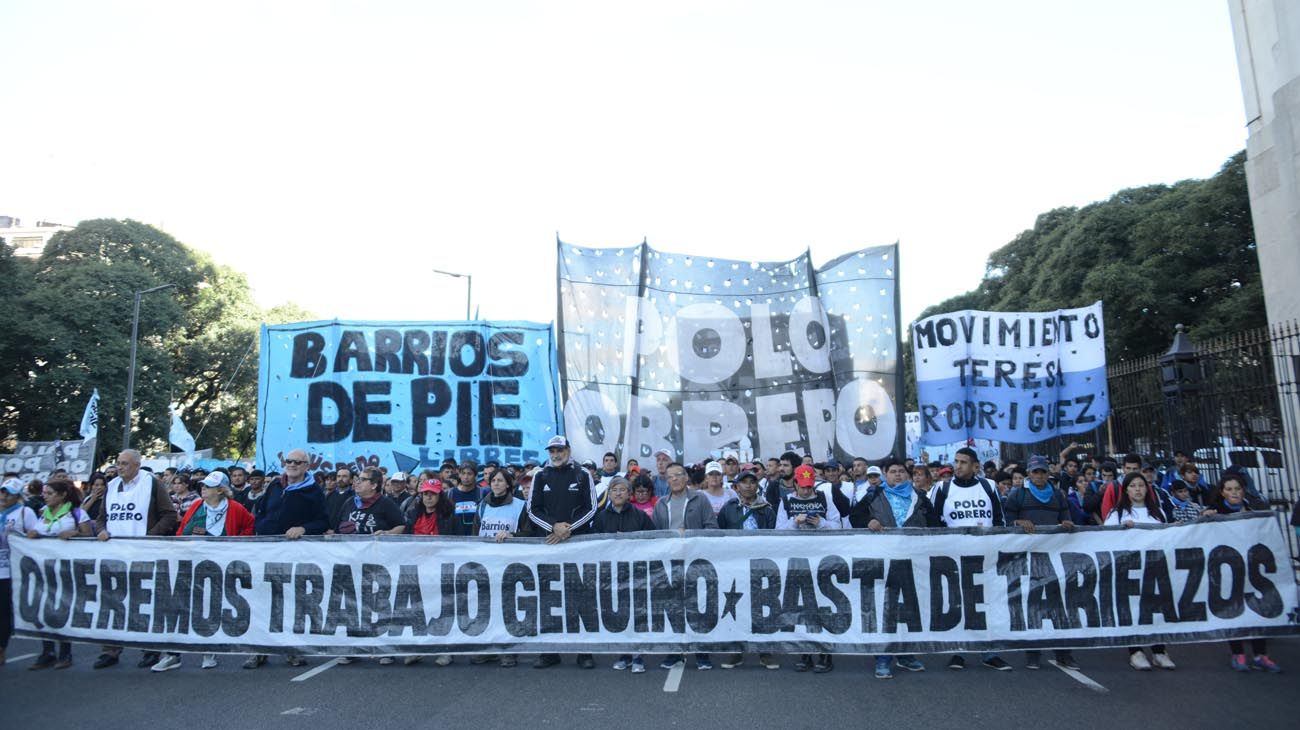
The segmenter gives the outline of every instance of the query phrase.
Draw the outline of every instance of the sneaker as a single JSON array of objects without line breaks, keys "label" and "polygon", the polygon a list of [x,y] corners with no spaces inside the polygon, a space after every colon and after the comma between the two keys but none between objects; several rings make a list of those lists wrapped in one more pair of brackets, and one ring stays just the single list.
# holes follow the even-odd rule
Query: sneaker
[{"label": "sneaker", "polygon": [[659,668],[663,670],[670,670],[681,664],[684,664],[684,658],[679,656],[677,657],[671,657],[667,658],[660,663]]},{"label": "sneaker", "polygon": [[800,655],[800,658],[793,666],[794,671],[799,672],[805,672],[812,669],[814,663],[811,655]]},{"label": "sneaker", "polygon": [[152,665],[151,671],[156,672],[163,672],[178,668],[182,665],[180,654],[168,653],[161,657],[159,661]]},{"label": "sneaker", "polygon": [[1142,671],[1148,671],[1152,668],[1151,664],[1143,651],[1138,651],[1130,654],[1130,664],[1135,670]]},{"label": "sneaker", "polygon": [[247,669],[255,669],[263,665],[267,659],[267,655],[261,654],[255,654],[249,656],[242,665],[242,668]]},{"label": "sneaker", "polygon": [[1267,671],[1273,673],[1281,673],[1283,670],[1276,662],[1266,655],[1256,655],[1251,665],[1256,669]]},{"label": "sneaker", "polygon": [[996,655],[982,661],[983,666],[999,671],[1010,671],[1014,668],[1008,663]]},{"label": "sneaker", "polygon": [[583,669],[594,669],[596,665],[593,656],[590,654],[582,654],[577,657],[578,666]]},{"label": "sneaker", "polygon": [[1171,660],[1166,652],[1152,653],[1152,663],[1157,667],[1168,670],[1173,670],[1176,668],[1176,664]]},{"label": "sneaker", "polygon": [[820,654],[813,668],[814,673],[826,673],[832,671],[833,667],[833,661],[830,654]]},{"label": "sneaker", "polygon": [[1055,664],[1059,667],[1071,670],[1079,670],[1080,667],[1074,658],[1071,656],[1069,657],[1062,657],[1055,660]]},{"label": "sneaker", "polygon": [[640,657],[635,657],[632,661],[630,667],[631,673],[644,673],[646,669],[643,659]]},{"label": "sneaker", "polygon": [[765,669],[772,670],[779,670],[781,666],[779,662],[769,653],[759,653],[759,662]]},{"label": "sneaker", "polygon": [[1235,654],[1231,657],[1230,666],[1234,671],[1246,673],[1250,671],[1250,664],[1248,663],[1244,654]]},{"label": "sneaker", "polygon": [[892,660],[890,656],[878,656],[875,660],[875,666],[874,675],[876,679],[890,679],[894,676],[891,668]]},{"label": "sneaker", "polygon": [[56,661],[52,667],[52,669],[56,670],[60,670],[70,668],[73,664],[71,658],[66,658]]},{"label": "sneaker", "polygon": [[1025,668],[1029,670],[1040,670],[1040,661],[1039,657],[1035,656],[1036,657],[1026,657]]},{"label": "sneaker", "polygon": [[43,670],[52,667],[56,661],[56,656],[45,654],[39,656],[33,664],[29,665],[28,670],[33,671]]},{"label": "sneaker", "polygon": [[[538,669],[543,669],[560,664],[561,660],[558,654],[539,654],[533,664],[533,668]],[[451,663],[450,659],[450,655],[441,655],[434,661],[440,666],[445,666]],[[440,663],[445,656],[447,660],[445,663]]]},{"label": "sneaker", "polygon": [[965,668],[965,659],[960,655],[954,654],[947,663],[947,667],[951,670],[961,670]]},{"label": "sneaker", "polygon": [[709,671],[714,668],[711,659],[703,658],[697,660],[697,670],[702,671]]},{"label": "sneaker", "polygon": [[386,656],[379,658],[378,663],[385,666],[394,664],[395,662],[394,658],[390,656]]},{"label": "sneaker", "polygon": [[[440,654],[435,657],[434,662],[436,666],[443,667],[447,666],[453,663],[454,660],[451,654]],[[551,664],[547,664],[546,666],[559,663],[558,656]]]},{"label": "sneaker", "polygon": [[625,658],[621,657],[612,665],[612,669],[619,671],[623,671],[627,669],[630,665],[630,661]]},{"label": "sneaker", "polygon": [[305,666],[309,663],[301,655],[292,654],[286,656],[286,664],[291,667],[300,667]]},{"label": "sneaker", "polygon": [[202,658],[201,665],[201,669],[210,669],[218,666],[218,661],[215,654],[204,654]]},{"label": "sneaker", "polygon": [[101,669],[113,666],[119,663],[119,657],[111,654],[103,653],[97,658],[93,665],[93,669]]},{"label": "sneaker", "polygon": [[138,668],[150,668],[160,661],[160,653],[158,652],[147,651],[143,653],[141,658],[137,665]]},{"label": "sneaker", "polygon": [[517,659],[515,655],[511,654],[509,655],[502,655],[500,659],[499,666],[505,668],[511,668],[517,666]]},{"label": "sneaker", "polygon": [[472,665],[480,665],[493,662],[498,660],[498,655],[474,655],[470,661]]},{"label": "sneaker", "polygon": [[349,656],[341,656],[336,658],[336,665],[348,665],[354,662],[354,658]]},{"label": "sneaker", "polygon": [[744,660],[743,654],[736,653],[727,655],[720,663],[721,668],[727,670],[733,669],[743,664]]},{"label": "sneaker", "polygon": [[406,667],[417,663],[423,660],[423,655],[408,655],[403,658],[403,663]]},{"label": "sneaker", "polygon": [[897,657],[894,664],[899,668],[911,672],[925,672],[925,665],[913,656],[908,656],[904,657]]}]

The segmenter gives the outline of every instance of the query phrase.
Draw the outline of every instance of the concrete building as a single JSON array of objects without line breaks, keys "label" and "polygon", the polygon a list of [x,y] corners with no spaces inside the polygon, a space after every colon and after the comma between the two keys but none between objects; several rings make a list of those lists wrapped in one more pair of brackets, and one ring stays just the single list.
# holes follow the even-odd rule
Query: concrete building
[{"label": "concrete building", "polygon": [[46,245],[56,232],[71,231],[74,227],[47,221],[37,221],[35,226],[23,226],[20,219],[5,215],[0,215],[0,239],[13,248],[16,256],[35,258],[40,256]]}]

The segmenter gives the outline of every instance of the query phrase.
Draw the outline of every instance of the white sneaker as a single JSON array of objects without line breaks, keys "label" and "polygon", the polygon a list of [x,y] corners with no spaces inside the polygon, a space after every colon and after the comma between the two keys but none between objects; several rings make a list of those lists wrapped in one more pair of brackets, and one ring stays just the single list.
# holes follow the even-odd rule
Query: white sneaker
[{"label": "white sneaker", "polygon": [[151,667],[151,671],[156,672],[163,672],[180,667],[182,662],[179,654],[171,653],[165,653],[160,660]]},{"label": "white sneaker", "polygon": [[1149,671],[1151,668],[1151,664],[1148,660],[1144,651],[1140,651],[1130,654],[1130,664],[1135,670],[1144,671]]},{"label": "white sneaker", "polygon": [[349,656],[340,656],[336,658],[336,665],[349,665],[354,661],[353,657]]},{"label": "white sneaker", "polygon": [[1176,669],[1176,665],[1170,658],[1167,653],[1153,653],[1152,658],[1154,665],[1165,670],[1172,670]]},{"label": "white sneaker", "polygon": [[218,666],[218,662],[215,654],[204,654],[202,659],[201,666],[202,669],[210,669]]},{"label": "white sneaker", "polygon": [[435,657],[434,664],[443,668],[453,663],[453,657],[448,654],[440,654]]}]

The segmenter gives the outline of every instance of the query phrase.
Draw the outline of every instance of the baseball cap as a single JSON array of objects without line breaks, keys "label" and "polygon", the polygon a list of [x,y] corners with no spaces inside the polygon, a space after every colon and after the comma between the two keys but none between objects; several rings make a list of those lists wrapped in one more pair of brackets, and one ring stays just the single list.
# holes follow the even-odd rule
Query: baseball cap
[{"label": "baseball cap", "polygon": [[634,465],[627,470],[627,475],[631,476],[632,475],[641,473],[641,468],[637,465]]},{"label": "baseball cap", "polygon": [[731,460],[738,460],[739,456],[738,452],[735,450],[728,449],[730,450],[724,450],[722,454],[722,461]]},{"label": "baseball cap", "polygon": [[870,475],[883,476],[883,473],[879,466],[868,466],[868,468],[865,474]]},{"label": "baseball cap", "polygon": [[227,476],[223,473],[219,471],[212,471],[201,482],[202,487],[217,488],[225,488],[229,486],[229,481]]},{"label": "baseball cap", "polygon": [[815,482],[815,471],[811,466],[804,464],[796,468],[794,472],[795,483],[799,486],[812,486]]},{"label": "baseball cap", "polygon": [[667,449],[661,448],[654,453],[654,457],[658,457],[661,454],[671,459],[673,458],[673,454]]},{"label": "baseball cap", "polygon": [[556,449],[566,449],[570,448],[569,442],[565,436],[560,435],[556,435],[549,440],[546,447],[547,450]]},{"label": "baseball cap", "polygon": [[715,473],[722,474],[723,470],[721,464],[716,461],[709,461],[705,467],[705,475]]},{"label": "baseball cap", "polygon": [[11,478],[0,484],[0,490],[16,495],[22,494],[23,490],[22,486],[16,478]]},{"label": "baseball cap", "polygon": [[829,460],[822,465],[823,470],[839,470],[843,468],[837,461],[833,460]]},{"label": "baseball cap", "polygon": [[426,480],[420,485],[419,492],[431,492],[440,494],[443,490],[442,481],[435,479],[430,480]]},{"label": "baseball cap", "polygon": [[953,468],[946,466],[939,468],[938,475],[942,477],[947,476],[951,476],[953,473]]},{"label": "baseball cap", "polygon": [[406,472],[398,471],[391,476],[390,479],[396,481],[405,481],[408,479],[408,475]]},{"label": "baseball cap", "polygon": [[597,465],[594,461],[590,459],[582,462],[581,466],[586,469],[597,469]]},{"label": "baseball cap", "polygon": [[1036,455],[1029,458],[1027,464],[1027,469],[1029,472],[1038,471],[1048,471],[1048,462],[1045,456]]},{"label": "baseball cap", "polygon": [[758,478],[757,474],[752,471],[744,471],[737,476],[736,481],[752,481],[757,482]]}]

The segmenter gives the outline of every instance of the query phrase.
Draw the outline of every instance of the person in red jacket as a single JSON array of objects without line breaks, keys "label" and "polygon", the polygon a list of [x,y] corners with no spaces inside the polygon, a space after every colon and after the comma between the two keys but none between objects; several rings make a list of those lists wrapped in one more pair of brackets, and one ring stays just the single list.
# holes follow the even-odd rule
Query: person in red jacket
[{"label": "person in red jacket", "polygon": [[[203,536],[226,537],[249,536],[253,534],[254,520],[250,512],[233,498],[233,492],[227,475],[220,471],[212,471],[200,483],[200,498],[191,504],[182,518],[176,532],[176,536]],[[152,672],[163,672],[181,667],[181,655],[175,652],[166,652],[152,668]],[[206,669],[215,668],[218,664],[215,654],[203,654],[201,668]]]}]

